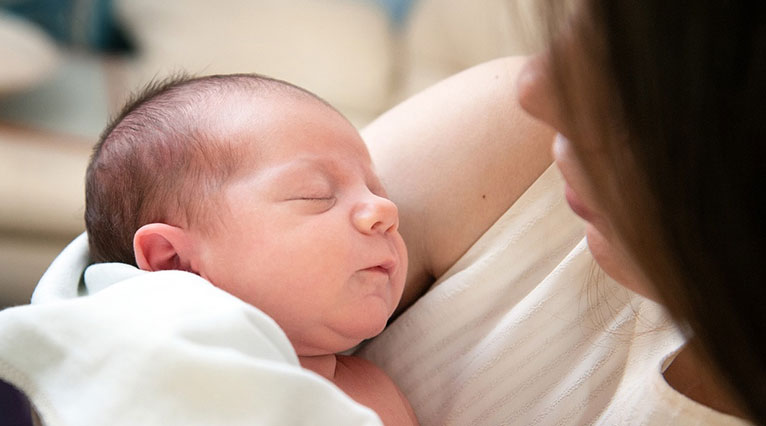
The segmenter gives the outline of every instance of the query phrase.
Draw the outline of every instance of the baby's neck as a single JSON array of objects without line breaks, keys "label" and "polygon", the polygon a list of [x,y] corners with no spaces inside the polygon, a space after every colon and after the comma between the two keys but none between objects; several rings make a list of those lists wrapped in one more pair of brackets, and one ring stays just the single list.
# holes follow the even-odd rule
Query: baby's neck
[{"label": "baby's neck", "polygon": [[335,354],[326,354],[328,355],[310,356],[299,356],[299,360],[302,367],[312,371],[330,380],[334,380],[337,363],[337,359]]}]

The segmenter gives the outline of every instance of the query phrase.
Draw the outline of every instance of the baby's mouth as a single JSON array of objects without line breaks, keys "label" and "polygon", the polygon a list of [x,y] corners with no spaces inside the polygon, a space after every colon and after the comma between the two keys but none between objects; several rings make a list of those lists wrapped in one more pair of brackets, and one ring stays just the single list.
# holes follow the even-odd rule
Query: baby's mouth
[{"label": "baby's mouth", "polygon": [[382,266],[378,265],[379,266],[375,266],[368,268],[364,269],[365,271],[374,272],[378,272],[388,274],[389,270]]}]

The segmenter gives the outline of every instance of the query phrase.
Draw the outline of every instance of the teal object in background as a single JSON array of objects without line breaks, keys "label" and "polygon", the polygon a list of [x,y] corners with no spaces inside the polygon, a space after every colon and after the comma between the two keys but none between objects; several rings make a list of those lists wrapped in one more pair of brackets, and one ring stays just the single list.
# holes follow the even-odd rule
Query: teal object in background
[{"label": "teal object in background", "polygon": [[[112,0],[0,0],[0,7],[37,24],[63,45],[81,47],[97,51],[127,52],[131,50],[131,43],[114,17]],[[385,11],[394,27],[399,27],[405,23],[413,6],[417,0],[356,0],[376,3]]]},{"label": "teal object in background", "polygon": [[117,52],[130,50],[130,44],[114,17],[112,9],[112,0],[0,0],[0,8],[37,24],[62,45],[79,47],[99,51],[113,51]]},{"label": "teal object in background", "polygon": [[384,8],[393,24],[397,26],[401,25],[406,22],[413,5],[415,4],[417,0],[372,0]]}]

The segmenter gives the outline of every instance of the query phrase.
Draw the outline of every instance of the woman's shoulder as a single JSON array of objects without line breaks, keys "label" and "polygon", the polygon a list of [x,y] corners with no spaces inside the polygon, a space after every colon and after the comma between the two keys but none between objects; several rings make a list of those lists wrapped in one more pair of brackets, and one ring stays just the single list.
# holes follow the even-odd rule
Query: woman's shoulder
[{"label": "woman's shoulder", "polygon": [[362,133],[382,181],[390,197],[399,206],[401,231],[409,250],[410,269],[403,305],[411,303],[439,276],[449,269],[488,228],[511,206],[551,163],[550,146],[553,136],[552,130],[529,117],[521,108],[516,99],[516,76],[524,63],[524,58],[504,58],[481,64],[442,81],[394,107],[364,129]]}]

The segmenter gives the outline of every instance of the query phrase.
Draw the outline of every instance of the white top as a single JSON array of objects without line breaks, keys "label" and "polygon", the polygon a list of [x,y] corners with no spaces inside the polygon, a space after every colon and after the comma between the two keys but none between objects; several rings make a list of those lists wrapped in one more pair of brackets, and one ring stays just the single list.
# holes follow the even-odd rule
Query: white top
[{"label": "white top", "polygon": [[375,339],[357,353],[381,366],[403,390],[423,425],[572,425],[591,424],[614,425],[651,425],[746,424],[736,418],[713,411],[675,392],[661,375],[664,360],[682,346],[684,340],[666,317],[661,307],[622,288],[598,270],[583,238],[583,225],[570,211],[561,196],[563,185],[557,170],[552,166],[428,292]]},{"label": "white top", "polygon": [[35,304],[0,311],[0,378],[15,385],[28,396],[46,426],[156,425],[382,425],[373,411],[356,403],[330,382],[315,373],[301,368],[296,354],[288,339],[274,321],[256,308],[223,291],[196,275],[180,271],[144,272],[123,263],[99,264],[86,269],[84,283],[79,282],[87,257],[87,240],[82,235],[66,248],[42,279],[34,298]]}]

